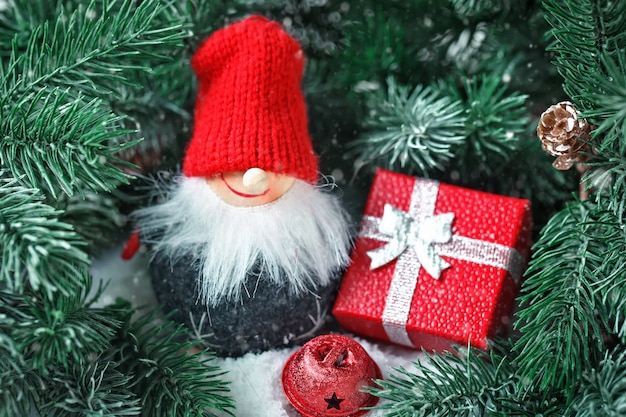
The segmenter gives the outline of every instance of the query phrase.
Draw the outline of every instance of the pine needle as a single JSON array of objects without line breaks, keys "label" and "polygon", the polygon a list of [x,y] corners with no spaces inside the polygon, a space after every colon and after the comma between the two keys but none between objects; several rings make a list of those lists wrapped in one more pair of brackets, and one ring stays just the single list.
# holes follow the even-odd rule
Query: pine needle
[{"label": "pine needle", "polygon": [[468,177],[478,169],[483,171],[488,175],[494,174],[490,167],[502,166],[506,164],[519,146],[520,133],[524,132],[529,121],[526,105],[527,95],[508,91],[508,86],[502,81],[503,77],[500,72],[465,78],[461,89],[449,81],[440,83],[442,90],[450,93],[452,97],[463,103],[467,117],[464,127],[464,139],[454,153],[461,176]]},{"label": "pine needle", "polygon": [[607,352],[604,357],[597,370],[592,368],[589,373],[585,374],[584,380],[581,385],[582,389],[582,393],[574,399],[570,407],[571,412],[578,417],[593,417],[597,416],[616,417],[622,416],[626,414],[626,352],[621,351],[621,347],[611,352]]},{"label": "pine needle", "polygon": [[142,416],[149,417],[185,417],[189,416],[216,417],[215,410],[232,416],[233,403],[227,395],[229,391],[227,383],[220,379],[224,372],[210,363],[215,359],[208,351],[194,354],[186,353],[197,343],[180,341],[186,338],[188,332],[181,326],[176,326],[169,321],[160,325],[154,312],[145,315],[132,322],[127,321],[121,329],[112,352],[113,357],[120,358],[120,368],[125,374],[133,375],[132,389],[141,400]]},{"label": "pine needle", "polygon": [[453,157],[452,149],[464,140],[464,127],[467,119],[461,102],[446,96],[433,87],[416,86],[410,93],[407,87],[397,85],[393,78],[388,78],[387,94],[374,93],[368,98],[369,110],[365,124],[369,131],[360,138],[348,144],[358,156],[355,166],[358,168],[367,164],[378,164],[383,167],[426,176],[433,169],[442,170],[447,162]]},{"label": "pine needle", "polygon": [[30,297],[21,299],[7,293],[0,293],[2,312],[6,318],[12,320],[20,325],[6,330],[8,335],[13,339],[28,358],[28,366],[42,375],[49,375],[52,369],[68,369],[74,364],[80,364],[93,353],[98,354],[108,348],[111,340],[119,323],[110,311],[90,307],[90,303],[87,299],[87,293],[91,286],[91,277],[83,272],[82,279],[83,289],[76,289],[74,293],[66,297],[58,296],[53,299],[39,298],[31,292]]},{"label": "pine needle", "polygon": [[[118,129],[119,117],[102,110],[101,101],[95,99],[86,103],[80,95],[75,99],[70,99],[68,91],[42,89],[36,94],[23,96],[15,106],[8,109],[6,114],[0,111],[0,129],[3,139],[0,143],[0,163],[9,169],[14,177],[19,179],[24,186],[43,190],[45,194],[55,198],[60,191],[70,196],[84,187],[96,191],[109,191],[121,183],[128,183],[127,176],[121,171],[119,164],[125,164],[114,155],[135,143],[116,144],[115,139],[126,132]],[[5,102],[3,108],[9,105]]]},{"label": "pine needle", "polygon": [[[626,273],[626,261],[622,258],[626,250],[626,238],[623,232],[624,226],[612,212],[588,202],[575,202],[554,216],[542,230],[540,239],[536,242],[533,255],[522,288],[519,317],[516,327],[523,332],[514,349],[519,353],[519,374],[540,389],[560,387],[564,389],[578,386],[587,368],[596,366],[600,362],[605,346],[607,333],[618,318],[623,320],[623,312],[615,306],[625,306],[626,290],[618,283]],[[621,321],[615,330],[623,334]],[[566,389],[570,396],[575,394],[575,390]]]},{"label": "pine needle", "polygon": [[415,371],[399,368],[385,379],[376,381],[380,388],[373,388],[368,391],[384,400],[376,408],[387,410],[386,417],[464,417],[527,415],[556,415],[555,411],[559,409],[558,402],[548,399],[555,394],[548,391],[532,393],[519,389],[520,379],[505,349],[509,342],[505,342],[501,345],[493,345],[490,352],[456,347],[450,352],[432,354],[424,352],[424,358],[415,362]]},{"label": "pine needle", "polygon": [[135,416],[140,415],[139,399],[128,389],[132,377],[121,373],[116,369],[117,364],[97,356],[92,362],[85,361],[65,369],[55,369],[55,373],[49,378],[49,392],[46,396],[49,400],[38,409],[42,415],[58,417],[73,417],[78,416],[95,417]]},{"label": "pine needle", "polygon": [[0,180],[0,280],[11,292],[22,293],[28,285],[35,291],[40,290],[50,299],[58,293],[68,296],[82,286],[81,272],[89,263],[88,255],[83,250],[85,243],[74,231],[72,227],[59,219],[61,212],[56,210],[42,202],[42,197],[36,190],[25,188],[15,184],[16,181]]}]

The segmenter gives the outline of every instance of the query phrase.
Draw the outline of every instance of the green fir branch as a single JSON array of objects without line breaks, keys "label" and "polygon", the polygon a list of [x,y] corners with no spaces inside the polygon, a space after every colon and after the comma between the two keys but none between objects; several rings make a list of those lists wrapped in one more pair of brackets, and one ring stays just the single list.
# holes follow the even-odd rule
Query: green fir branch
[{"label": "green fir branch", "polygon": [[571,414],[580,417],[594,417],[598,416],[613,417],[618,417],[626,415],[626,351],[623,351],[623,346],[619,346],[615,351],[606,353],[604,358],[597,369],[592,369],[584,375],[584,379],[580,386],[582,391],[572,402],[570,406]]},{"label": "green fir branch", "polygon": [[414,362],[415,371],[399,368],[385,379],[375,381],[380,386],[368,390],[383,400],[376,408],[386,411],[386,417],[452,417],[506,416],[517,415],[522,416],[551,415],[556,416],[561,408],[555,394],[550,392],[531,394],[520,389],[519,385],[520,379],[503,346],[494,345],[489,352],[456,347],[450,352],[428,354],[424,352],[423,360]]},{"label": "green fir branch", "polygon": [[[225,22],[242,18],[253,13],[263,15],[272,20],[284,23],[285,30],[299,42],[309,58],[327,57],[337,51],[341,47],[339,34],[346,23],[350,21],[346,16],[350,6],[339,2],[323,1],[281,0],[247,0],[225,1],[214,1],[218,6],[227,5]],[[357,8],[362,9],[363,3]]]},{"label": "green fir branch", "polygon": [[[0,353],[3,353],[4,339],[12,349],[9,356],[0,358],[0,375],[7,377],[0,380],[0,399],[6,399],[0,414],[11,409],[25,410],[33,403],[42,416],[66,416],[85,415],[90,416],[141,415],[153,417],[200,416],[217,416],[212,410],[232,415],[233,404],[227,396],[227,384],[219,379],[223,374],[218,367],[211,364],[213,356],[183,353],[194,344],[178,341],[184,337],[185,329],[170,322],[161,325],[154,312],[131,322],[134,311],[127,303],[118,303],[105,309],[92,307],[93,302],[101,295],[102,286],[93,299],[87,299],[84,292],[69,298],[59,297],[52,301],[32,297],[27,299],[5,292],[0,292],[0,334],[7,334],[5,338],[0,338]],[[87,275],[84,288],[90,288],[91,284]]]},{"label": "green fir branch", "polygon": [[122,183],[128,183],[127,177],[118,166],[126,163],[116,157],[117,153],[133,145],[133,142],[116,143],[119,136],[129,132],[118,129],[120,118],[102,109],[101,102],[98,98],[86,103],[79,95],[76,99],[70,99],[68,91],[40,89],[36,94],[28,94],[12,105],[3,99],[0,113],[0,129],[3,139],[0,143],[0,164],[9,169],[14,177],[19,179],[24,186],[41,189],[44,193],[54,198],[61,192],[70,195],[85,188],[97,191],[109,191]]},{"label": "green fir branch", "polygon": [[449,0],[455,12],[460,18],[469,19],[481,19],[486,20],[504,17],[510,14],[519,15],[524,9],[528,7],[529,0],[518,1],[520,0]]},{"label": "green fir branch", "polygon": [[[534,125],[529,132],[520,139],[518,149],[512,153],[508,162],[499,166],[499,170],[493,174],[502,180],[503,184],[509,184],[508,189],[501,188],[499,193],[511,194],[528,199],[538,206],[542,206],[544,211],[541,216],[535,216],[535,222],[541,218],[540,225],[544,225],[552,213],[547,212],[548,208],[561,206],[565,201],[571,201],[572,192],[576,190],[579,178],[578,174],[572,171],[562,171],[554,169],[552,163],[554,159],[541,148],[541,142],[537,139]],[[510,193],[512,189],[516,189],[517,193]]]},{"label": "green fir branch", "polygon": [[626,43],[626,4],[620,1],[595,0],[595,12],[598,28],[597,30],[599,38],[598,49],[602,54],[608,54],[615,60],[622,56]]},{"label": "green fir branch", "polygon": [[120,199],[127,199],[124,197],[117,198],[111,195],[103,193],[97,193],[87,190],[69,197],[64,194],[61,194],[55,205],[63,212],[60,216],[60,220],[72,225],[76,233],[89,244],[89,252],[93,253],[95,249],[103,248],[109,245],[113,237],[119,235],[126,222],[125,218],[119,211],[117,205]]},{"label": "green fir branch", "polygon": [[591,161],[585,164],[593,168],[584,174],[581,180],[589,187],[595,187],[597,190],[594,194],[595,201],[604,205],[606,209],[614,212],[621,220],[626,212],[626,141],[624,141],[622,132],[615,129],[610,129],[596,148],[597,152],[592,157]]},{"label": "green fir branch", "polygon": [[36,190],[25,188],[5,180],[0,185],[0,279],[11,292],[22,293],[28,286],[36,291],[40,290],[50,299],[56,294],[60,293],[66,296],[73,294],[82,285],[81,272],[90,263],[87,255],[82,249],[85,243],[69,224],[60,221],[61,212],[43,203],[42,198]]},{"label": "green fir branch", "polygon": [[[626,287],[623,282],[623,278],[626,274],[626,260],[623,259],[626,252],[626,237],[625,232],[626,226],[621,218],[611,211],[605,211],[596,221],[593,225],[583,225],[596,228],[599,232],[596,236],[604,242],[606,248],[601,257],[601,267],[596,271],[596,283],[594,287],[595,295],[597,300],[595,304],[597,318],[603,326],[605,332],[603,340],[607,346],[613,343],[616,338],[622,343],[626,343]],[[593,260],[595,254],[586,255]]]},{"label": "green fir branch", "polygon": [[2,303],[5,314],[20,325],[10,330],[9,334],[18,345],[28,361],[28,365],[42,375],[48,375],[56,369],[68,369],[74,364],[80,365],[91,355],[105,351],[110,346],[110,342],[119,324],[114,315],[108,310],[89,307],[91,303],[85,296],[91,287],[91,278],[87,273],[83,273],[82,280],[84,287],[67,296],[58,296],[53,299],[41,298],[32,295],[28,298],[13,300],[6,294],[2,294]]},{"label": "green fir branch", "polygon": [[[127,140],[132,140],[141,136],[141,141],[133,140],[133,146],[119,151],[116,155],[119,159],[138,165],[139,172],[145,173],[153,171],[160,166],[161,160],[166,157],[174,159],[176,164],[182,159],[183,151],[191,130],[191,113],[188,109],[195,90],[195,80],[191,75],[191,68],[184,72],[181,68],[171,74],[162,76],[148,75],[134,77],[142,80],[143,85],[141,89],[135,88],[119,87],[120,98],[111,98],[108,103],[113,113],[124,117],[120,121],[120,129],[130,133],[126,133]],[[121,166],[125,172],[135,174],[138,170],[126,164]]]},{"label": "green fir branch", "polygon": [[593,74],[594,84],[598,86],[599,90],[587,94],[587,100],[593,104],[593,108],[582,113],[581,117],[588,119],[597,125],[594,135],[597,136],[604,134],[612,129],[616,129],[620,132],[626,132],[626,57],[622,54],[618,55],[614,61],[609,54],[605,52],[600,55],[599,60],[604,70],[604,74],[599,73]]},{"label": "green fir branch", "polygon": [[[169,2],[158,15],[154,16],[153,26],[164,28],[176,26],[186,30],[181,32],[182,44],[173,46],[167,43],[157,48],[163,49],[163,57],[150,59],[130,57],[124,60],[131,61],[143,69],[129,72],[128,78],[132,79],[132,84],[125,83],[117,85],[117,95],[109,98],[108,103],[114,113],[124,117],[121,123],[123,129],[134,130],[143,137],[143,141],[132,148],[120,153],[120,157],[125,160],[135,160],[137,155],[152,154],[157,161],[162,154],[179,161],[191,128],[191,110],[196,89],[196,81],[189,63],[192,54],[209,33],[218,28],[222,21],[225,6],[216,1],[200,1],[187,0],[176,2]],[[142,164],[143,172],[154,170],[155,161],[150,164]]]},{"label": "green fir branch", "polygon": [[611,71],[611,65],[621,58],[626,44],[626,5],[622,2],[595,1],[589,0],[545,0],[544,6],[548,12],[546,17],[552,28],[551,33],[556,41],[547,49],[556,53],[555,65],[565,81],[564,86],[565,91],[583,112],[597,110],[597,98],[604,99],[603,87],[609,87],[608,95],[613,91],[610,84],[612,74],[623,78],[623,73],[618,74]]},{"label": "green fir branch", "polygon": [[491,21],[502,20],[509,17],[517,18],[533,6],[533,1],[529,0],[450,0],[451,5],[458,17],[462,19],[469,19],[485,21]]},{"label": "green fir branch", "polygon": [[38,408],[41,415],[52,417],[73,417],[77,416],[96,417],[137,416],[141,411],[139,400],[129,389],[133,377],[120,373],[116,368],[116,364],[98,357],[94,360],[89,362],[85,361],[63,370],[59,369],[48,379],[47,403]]},{"label": "green fir branch", "polygon": [[56,16],[58,12],[58,1],[44,0],[14,0],[10,2],[3,2],[4,7],[0,11],[0,56],[7,59],[11,54],[11,52],[14,47],[19,51],[23,51],[30,38],[33,29],[37,27],[52,16]]},{"label": "green fir branch", "polygon": [[167,7],[159,0],[146,0],[137,5],[134,1],[126,0],[121,1],[111,0],[103,3],[101,15],[97,15],[96,2],[91,2],[87,8],[80,7],[73,13],[61,12],[52,25],[46,22],[34,29],[25,51],[14,50],[1,75],[2,95],[17,96],[51,85],[94,98],[109,94],[115,96],[117,84],[125,84],[141,87],[125,74],[129,71],[160,71],[148,65],[160,60],[167,61],[171,54],[171,49],[180,47],[185,35],[180,24],[161,27],[155,26],[155,17]]},{"label": "green fir branch", "polygon": [[204,351],[196,354],[186,353],[195,346],[195,342],[181,342],[185,337],[187,330],[170,322],[159,325],[154,312],[145,315],[132,322],[126,321],[118,335],[111,352],[112,357],[119,358],[120,364],[119,368],[124,374],[133,375],[132,390],[141,399],[142,417],[181,417],[194,416],[217,417],[216,410],[232,416],[233,403],[227,395],[229,391],[227,383],[219,378],[224,374],[218,367],[211,364],[215,357]]},{"label": "green fir branch", "polygon": [[[168,3],[156,0],[150,0],[139,3],[129,0],[113,0],[102,2],[58,3],[57,13],[46,12],[48,18],[30,30],[28,43],[22,49],[15,41],[10,59],[2,67],[0,74],[0,89],[3,99],[0,108],[3,120],[20,112],[33,117],[33,108],[40,106],[35,102],[55,93],[44,91],[58,89],[64,96],[56,96],[59,108],[65,105],[78,109],[82,105],[81,113],[103,115],[109,113],[111,120],[105,123],[108,134],[91,145],[101,150],[105,159],[91,158],[89,154],[83,155],[83,165],[98,164],[93,168],[109,174],[104,179],[97,175],[88,175],[87,188],[94,190],[108,190],[128,181],[120,171],[109,165],[122,163],[115,155],[138,142],[137,130],[143,127],[152,144],[162,143],[154,138],[158,128],[149,129],[159,120],[172,120],[171,126],[181,127],[180,118],[189,119],[184,107],[190,99],[193,82],[189,82],[190,76],[172,76],[176,73],[188,74],[188,67],[180,65],[184,50],[182,42],[190,36],[189,24],[180,11]],[[85,137],[89,132],[87,126],[79,132],[57,126],[47,128],[62,135],[48,135],[46,142],[55,150],[64,149],[66,140],[88,141]],[[64,181],[64,175],[55,175],[61,190],[69,194],[85,187],[78,180],[78,186],[74,185],[73,170],[83,173],[85,167],[72,164],[68,169],[70,181]],[[57,189],[48,181],[40,184],[56,197]],[[35,160],[28,163],[42,165],[41,155],[31,153]],[[44,118],[54,114],[55,109],[51,107],[42,110]],[[60,132],[82,134],[80,138],[67,138]],[[18,139],[28,143],[42,139],[28,136]],[[95,126],[94,139],[105,128]],[[163,135],[172,135],[173,128],[169,131],[162,127]],[[11,130],[5,128],[4,137],[10,137]],[[34,170],[30,169],[28,178],[32,180]],[[22,133],[35,134],[31,128]],[[139,116],[150,112],[151,118]],[[45,147],[46,143],[40,143],[39,151]],[[106,140],[111,147],[106,150]],[[81,125],[77,119],[73,125]]]},{"label": "green fir branch", "polygon": [[466,176],[480,164],[490,174],[490,167],[500,165],[507,162],[518,147],[520,134],[525,131],[529,119],[525,105],[528,96],[514,92],[508,92],[508,87],[503,81],[502,74],[495,73],[478,77],[466,78],[463,83],[463,91],[448,83],[442,84],[442,90],[450,92],[454,98],[464,102],[465,110],[467,117],[465,123],[465,140],[460,144],[455,156],[462,171],[462,176]]},{"label": "green fir branch", "polygon": [[342,41],[344,47],[341,51],[341,65],[345,67],[336,75],[340,78],[345,80],[343,84],[353,86],[362,81],[382,83],[388,78],[399,73],[402,65],[401,60],[409,45],[405,40],[406,34],[405,27],[399,23],[395,13],[386,13],[384,6],[379,3],[375,3],[372,8],[357,8],[361,12],[359,18],[351,21]]},{"label": "green fir branch", "polygon": [[190,38],[185,41],[191,44],[188,53],[195,51],[204,40],[213,32],[221,27],[224,23],[226,16],[232,14],[234,6],[232,1],[228,0],[199,1],[195,0],[184,0],[172,4],[171,7],[173,16],[168,19],[169,22],[178,18],[182,19],[190,29],[192,33]]},{"label": "green fir branch", "polygon": [[[469,26],[462,31],[450,45],[447,50],[446,61],[453,63],[456,68],[466,74],[478,74],[488,71],[493,71],[494,57],[498,54],[502,54],[503,44],[497,40],[495,28],[485,22],[480,22],[473,26]],[[497,66],[504,64],[509,66],[512,62],[498,62]]]},{"label": "green fir branch", "polygon": [[626,250],[626,238],[623,232],[624,226],[612,212],[588,202],[574,202],[553,217],[543,229],[540,237],[534,246],[534,252],[521,289],[519,319],[514,326],[523,332],[514,349],[520,354],[517,360],[521,377],[540,389],[559,388],[565,389],[570,397],[576,393],[570,388],[578,386],[586,370],[597,365],[601,359],[605,346],[608,326],[618,319],[623,320],[623,310],[614,308],[625,304],[626,291],[621,286],[621,279],[626,273],[626,261],[622,258]]},{"label": "green fir branch", "polygon": [[599,71],[599,66],[597,58],[599,38],[595,16],[595,10],[592,0],[569,0],[565,1],[557,0],[546,0],[542,3],[547,11],[546,18],[552,27],[551,33],[555,40],[547,50],[556,53],[556,59],[554,63],[558,71],[564,79],[564,89],[567,95],[577,104],[579,109],[585,109],[589,107],[586,98],[586,93],[597,90],[589,75]]},{"label": "green fir branch", "polygon": [[603,31],[605,52],[609,52],[615,59],[623,55],[623,51],[626,46],[626,3],[619,1],[615,2],[611,1],[606,1],[602,3],[601,11],[603,18]]},{"label": "green fir branch", "polygon": [[500,13],[504,7],[510,7],[510,1],[486,0],[449,0],[456,14],[462,18],[480,18],[491,15],[494,13]]},{"label": "green fir branch", "polygon": [[392,76],[402,84],[411,85],[429,85],[443,74],[454,68],[456,64],[448,55],[451,45],[464,36],[468,25],[451,12],[448,2],[425,0],[415,0],[408,2],[395,1],[359,0],[358,4],[351,5],[341,28],[342,37],[339,42],[339,53],[336,58],[338,69],[336,75],[347,90],[358,90],[369,83],[384,84],[386,79]]},{"label": "green fir branch", "polygon": [[427,176],[432,169],[443,170],[447,162],[454,156],[452,149],[464,140],[464,127],[467,119],[461,102],[442,94],[435,88],[430,86],[424,87],[419,85],[410,93],[408,87],[397,85],[393,78],[389,78],[387,91],[384,95],[377,91],[372,94],[368,101],[369,111],[365,124],[369,131],[358,139],[348,144],[358,155],[355,165],[357,169],[366,164],[379,164],[384,167]]},{"label": "green fir branch", "polygon": [[39,394],[43,387],[41,380],[28,366],[17,343],[9,337],[9,331],[20,324],[16,320],[6,315],[0,304],[0,417],[28,416],[32,400],[36,401],[40,398]]}]

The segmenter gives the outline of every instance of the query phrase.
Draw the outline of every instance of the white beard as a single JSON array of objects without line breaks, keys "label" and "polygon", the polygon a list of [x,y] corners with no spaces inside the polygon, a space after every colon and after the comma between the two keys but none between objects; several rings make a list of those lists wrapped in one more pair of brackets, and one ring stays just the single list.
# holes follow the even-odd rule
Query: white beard
[{"label": "white beard", "polygon": [[259,275],[273,283],[289,285],[295,296],[328,284],[338,271],[348,263],[352,232],[347,215],[335,197],[312,185],[298,181],[279,199],[269,204],[253,207],[233,207],[218,198],[202,177],[181,177],[169,189],[164,203],[141,209],[134,213],[143,242],[153,246],[154,251],[174,261],[188,255],[197,260],[197,285],[198,301],[211,307],[225,300],[239,299],[248,274],[256,262],[260,267]]}]

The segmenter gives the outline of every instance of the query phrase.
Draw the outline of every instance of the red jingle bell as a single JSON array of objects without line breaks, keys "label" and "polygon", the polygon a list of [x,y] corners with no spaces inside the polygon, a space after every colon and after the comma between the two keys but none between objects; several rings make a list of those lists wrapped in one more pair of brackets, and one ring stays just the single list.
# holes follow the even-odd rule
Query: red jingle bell
[{"label": "red jingle bell", "polygon": [[374,386],[373,379],[381,379],[381,374],[377,365],[359,343],[347,336],[336,334],[329,334],[316,337],[308,342],[288,359],[282,371],[282,385],[287,398],[297,411],[304,417],[318,417],[335,416],[356,417],[367,413],[362,407],[372,407],[378,402],[378,398],[362,390],[367,386]]}]

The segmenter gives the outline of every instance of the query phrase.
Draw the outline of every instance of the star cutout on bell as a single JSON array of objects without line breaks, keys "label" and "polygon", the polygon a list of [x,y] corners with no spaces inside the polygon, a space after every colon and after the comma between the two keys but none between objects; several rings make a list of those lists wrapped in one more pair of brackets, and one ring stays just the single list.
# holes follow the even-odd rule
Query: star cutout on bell
[{"label": "star cutout on bell", "polygon": [[323,399],[328,403],[327,409],[334,409],[341,410],[340,405],[344,400],[337,397],[336,392],[333,392],[333,394],[331,398],[327,398]]}]

